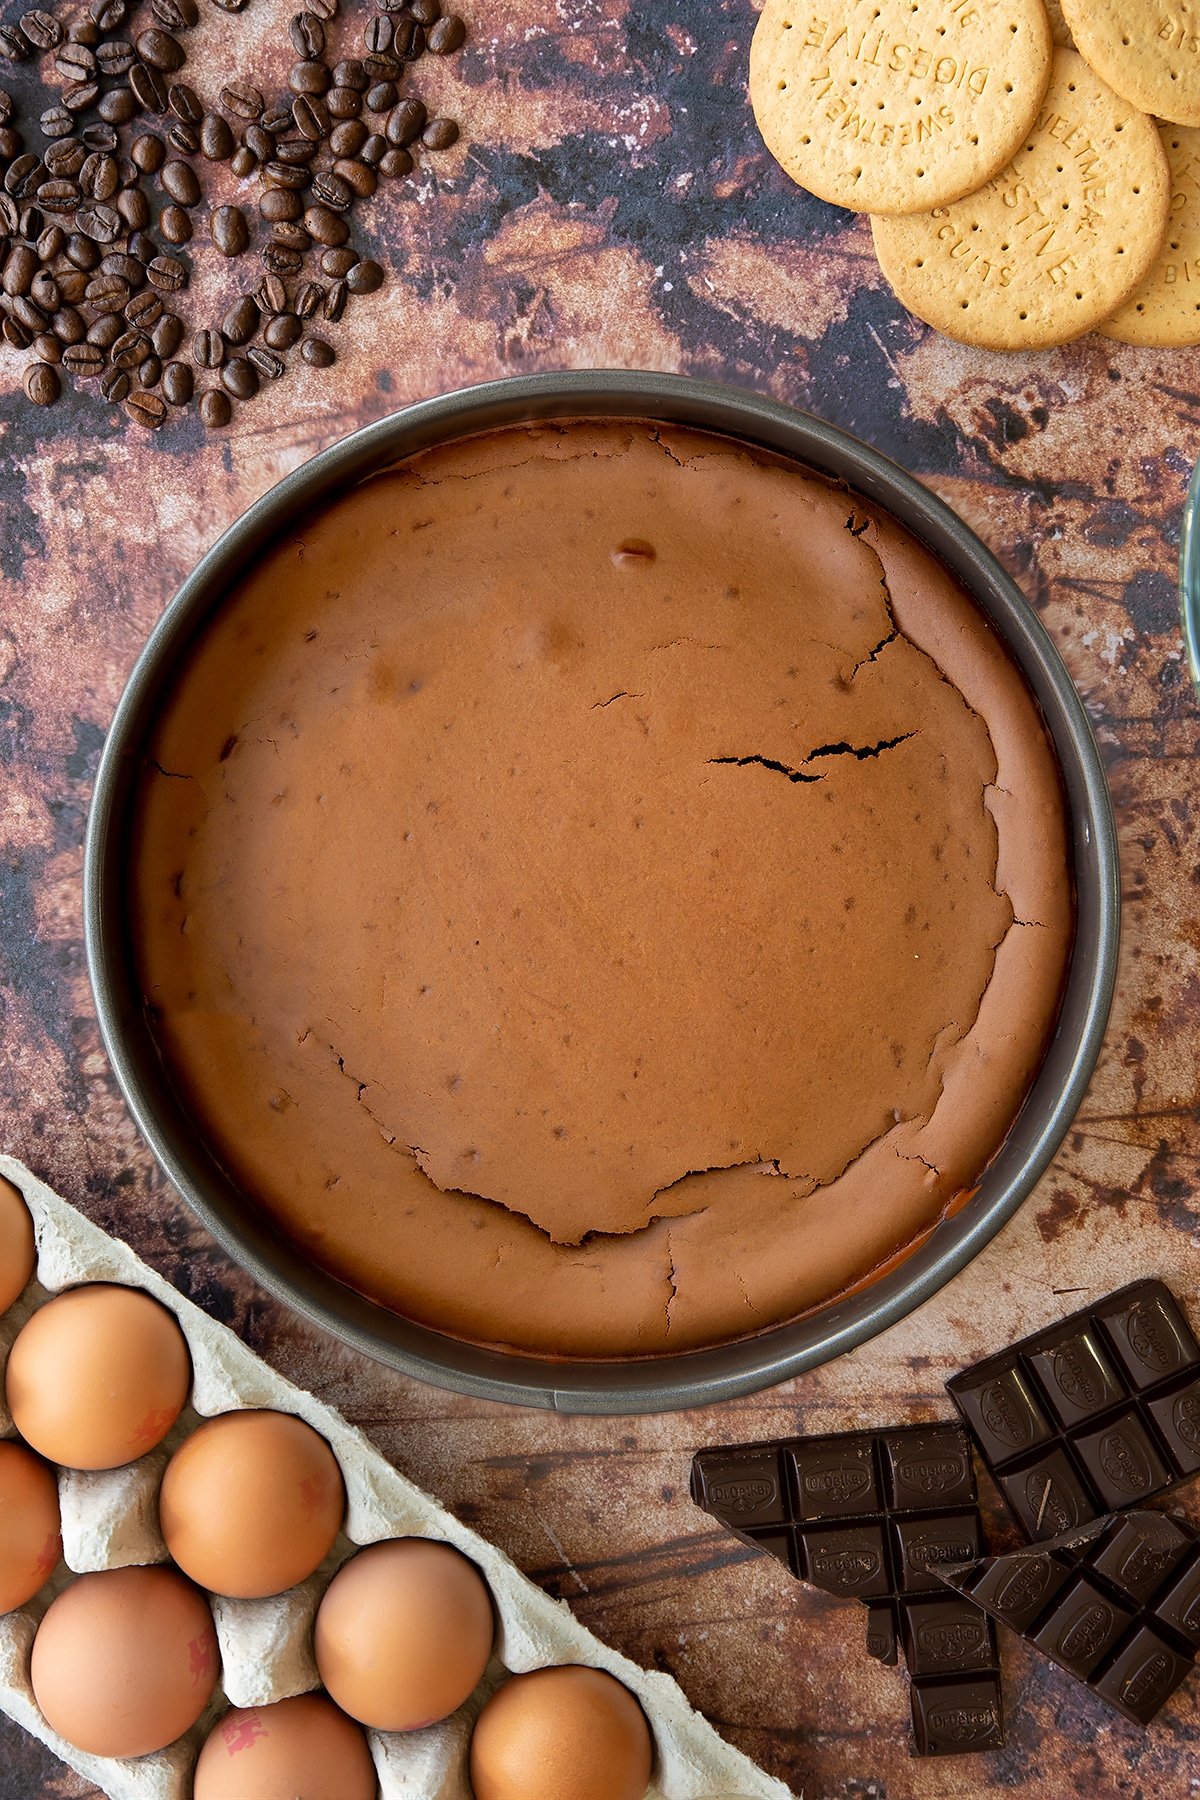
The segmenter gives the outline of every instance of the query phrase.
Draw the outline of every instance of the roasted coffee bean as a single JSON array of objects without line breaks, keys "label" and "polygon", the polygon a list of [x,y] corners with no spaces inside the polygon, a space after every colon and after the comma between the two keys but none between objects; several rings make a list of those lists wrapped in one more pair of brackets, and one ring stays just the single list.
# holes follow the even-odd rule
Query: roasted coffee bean
[{"label": "roasted coffee bean", "polygon": [[159,222],[160,233],[169,244],[178,247],[190,241],[193,234],[193,225],[189,213],[182,207],[172,204],[163,208]]},{"label": "roasted coffee bean", "polygon": [[180,82],[172,85],[168,91],[168,104],[171,112],[184,124],[199,125],[204,116],[204,109],[195,91],[189,84]]},{"label": "roasted coffee bean", "polygon": [[150,208],[146,197],[139,188],[128,188],[122,190],[118,195],[115,202],[117,210],[130,232],[144,231],[150,223]]},{"label": "roasted coffee bean", "polygon": [[417,99],[405,99],[398,104],[389,117],[385,128],[388,143],[395,147],[406,148],[420,136],[428,121],[426,107]]},{"label": "roasted coffee bean", "polygon": [[147,429],[156,430],[163,424],[167,411],[166,404],[160,395],[138,389],[131,392],[124,402],[124,411],[137,424]]},{"label": "roasted coffee bean", "polygon": [[40,208],[35,203],[23,203],[20,208],[18,222],[18,232],[30,245],[35,244],[37,239],[45,228],[47,222]]},{"label": "roasted coffee bean", "polygon": [[100,41],[101,33],[94,20],[87,16],[79,16],[69,21],[65,35],[70,42],[81,44],[94,50]]},{"label": "roasted coffee bean", "polygon": [[[303,265],[303,252],[273,239],[262,249],[261,258],[264,267],[270,272],[285,276],[292,276],[299,273]],[[287,226],[280,226],[277,230],[287,230]]]},{"label": "roasted coffee bean", "polygon": [[12,97],[7,91],[0,89],[0,126],[8,125],[12,120],[14,109]]},{"label": "roasted coffee bean", "polygon": [[242,140],[245,147],[250,150],[259,161],[267,161],[275,155],[275,140],[273,135],[260,125],[252,124],[243,129]]},{"label": "roasted coffee bean", "polygon": [[32,53],[32,46],[17,25],[0,26],[0,59],[15,63],[27,60]]},{"label": "roasted coffee bean", "polygon": [[287,164],[277,160],[272,160],[266,164],[263,170],[263,178],[269,187],[279,187],[298,192],[308,185],[308,172],[306,166]]},{"label": "roasted coffee bean", "polygon": [[77,137],[67,137],[47,146],[44,157],[44,165],[51,176],[58,178],[76,177],[86,159],[88,152],[84,144]]},{"label": "roasted coffee bean", "polygon": [[34,276],[30,290],[30,296],[36,304],[51,314],[56,313],[61,304],[61,295],[55,276],[48,269],[42,269]]},{"label": "roasted coffee bean", "polygon": [[106,201],[117,192],[119,184],[117,161],[111,154],[92,152],[85,160],[79,171],[78,184],[84,196],[94,200]]},{"label": "roasted coffee bean", "polygon": [[292,125],[292,104],[279,104],[265,109],[259,121],[262,127],[274,135],[289,131]]},{"label": "roasted coffee bean", "polygon": [[426,47],[431,54],[442,56],[452,54],[460,48],[465,40],[466,30],[462,19],[454,15],[445,15],[434,22],[427,32]]},{"label": "roasted coffee bean", "polygon": [[54,59],[56,71],[66,82],[77,82],[89,79],[93,76],[97,66],[94,50],[85,44],[75,41],[68,41],[61,46]]},{"label": "roasted coffee bean", "polygon": [[97,47],[96,58],[98,66],[103,74],[110,77],[119,77],[125,75],[133,66],[137,59],[133,45],[126,39],[113,39],[103,43]]},{"label": "roasted coffee bean", "polygon": [[0,191],[0,232],[5,236],[13,236],[18,234],[21,209],[12,196]]},{"label": "roasted coffee bean", "polygon": [[140,106],[147,111],[160,114],[167,110],[167,87],[161,72],[143,62],[138,62],[130,71],[129,84]]},{"label": "roasted coffee bean", "polygon": [[348,118],[334,125],[329,138],[329,149],[335,157],[340,159],[355,157],[368,134],[366,126],[357,118]]},{"label": "roasted coffee bean", "polygon": [[14,297],[10,302],[11,316],[17,319],[31,335],[41,333],[48,328],[49,318],[45,310],[37,305],[28,295]]},{"label": "roasted coffee bean", "polygon": [[106,353],[125,329],[124,320],[119,313],[109,313],[96,318],[88,327],[84,338],[87,343]]},{"label": "roasted coffee bean", "polygon": [[323,273],[333,279],[344,278],[360,258],[353,249],[342,247],[326,249],[321,258],[321,268]]},{"label": "roasted coffee bean", "polygon": [[47,109],[41,114],[39,122],[42,133],[45,137],[56,139],[67,137],[74,129],[74,116],[66,109],[58,104]]},{"label": "roasted coffee bean", "polygon": [[264,332],[264,340],[272,350],[283,351],[293,346],[302,335],[303,327],[301,320],[291,313],[280,313],[268,320]]},{"label": "roasted coffee bean", "polygon": [[100,31],[109,33],[120,29],[128,15],[127,0],[93,0],[90,10],[90,18]]},{"label": "roasted coffee bean", "polygon": [[359,58],[343,59],[335,64],[332,72],[334,85],[346,87],[359,92],[365,92],[370,83],[364,63]]},{"label": "roasted coffee bean", "polygon": [[90,380],[99,377],[105,367],[105,357],[102,349],[86,340],[69,346],[64,349],[62,363],[76,380]]},{"label": "roasted coffee bean", "polygon": [[217,249],[226,257],[234,257],[242,254],[249,246],[249,231],[245,215],[239,207],[232,205],[225,205],[218,208],[211,214],[209,224],[211,238]]},{"label": "roasted coffee bean", "polygon": [[148,335],[136,329],[127,329],[114,341],[110,349],[110,359],[112,363],[128,370],[134,370],[151,354],[152,348]]},{"label": "roasted coffee bean", "polygon": [[281,356],[271,349],[260,346],[253,346],[247,353],[247,359],[260,376],[272,380],[279,379],[285,372],[286,366]]},{"label": "roasted coffee bean", "polygon": [[453,145],[459,139],[459,126],[448,118],[440,117],[431,120],[422,134],[422,143],[428,148],[435,151],[442,151]]},{"label": "roasted coffee bean", "polygon": [[192,28],[198,23],[199,9],[195,0],[151,0],[151,9],[158,22],[167,32],[178,32]]},{"label": "roasted coffee bean", "polygon": [[98,106],[98,110],[102,120],[114,126],[129,123],[137,114],[139,110],[138,103],[131,88],[127,86],[120,86],[101,96]]},{"label": "roasted coffee bean", "polygon": [[10,316],[5,316],[0,327],[5,341],[13,347],[22,350],[28,348],[31,342],[31,334],[14,318]]},{"label": "roasted coffee bean", "polygon": [[[281,257],[301,257],[311,246],[311,238],[300,222],[282,222],[274,225],[267,249],[279,252]],[[282,274],[297,273],[299,265],[285,267],[282,260],[277,262],[269,259],[264,255],[264,264],[269,270]]]},{"label": "roasted coffee bean", "polygon": [[221,331],[202,329],[195,334],[192,343],[192,357],[197,366],[210,369],[220,368],[226,358],[226,339]]},{"label": "roasted coffee bean", "polygon": [[374,114],[386,113],[397,103],[398,91],[394,81],[388,80],[375,83],[367,92],[365,99],[366,109]]},{"label": "roasted coffee bean", "polygon": [[275,151],[275,159],[287,165],[305,167],[314,160],[318,146],[315,142],[299,136],[292,136],[277,141]]},{"label": "roasted coffee bean", "polygon": [[151,340],[155,353],[164,360],[174,357],[182,342],[183,336],[183,323],[179,316],[171,312],[164,312],[155,325],[151,333]]},{"label": "roasted coffee bean", "polygon": [[164,73],[173,73],[182,67],[186,59],[182,45],[172,34],[156,27],[141,31],[136,40],[137,51],[143,63]]},{"label": "roasted coffee bean", "polygon": [[53,49],[62,43],[63,31],[60,22],[49,12],[39,9],[24,12],[19,21],[20,29],[31,44],[42,52]]},{"label": "roasted coffee bean", "polygon": [[208,113],[203,116],[200,129],[200,152],[209,161],[226,161],[234,154],[235,142],[231,128],[222,114]]},{"label": "roasted coffee bean", "polygon": [[146,389],[154,389],[159,383],[163,370],[162,360],[153,354],[149,354],[137,367],[136,373],[137,379],[141,386]]},{"label": "roasted coffee bean", "polygon": [[323,317],[330,322],[336,322],[343,316],[348,296],[347,280],[334,281],[325,294],[321,309]]},{"label": "roasted coffee bean", "polygon": [[167,135],[169,145],[181,156],[193,157],[199,151],[199,136],[195,127],[176,120],[169,128]]},{"label": "roasted coffee bean", "polygon": [[425,45],[424,29],[410,16],[405,16],[397,20],[393,43],[393,52],[399,59],[410,61],[416,60],[423,52]]},{"label": "roasted coffee bean", "polygon": [[194,390],[194,382],[193,371],[189,365],[180,361],[168,361],[162,369],[162,391],[165,399],[172,406],[181,407],[189,404]]},{"label": "roasted coffee bean", "polygon": [[405,149],[389,148],[381,159],[378,165],[378,174],[389,179],[406,176],[412,171],[414,164],[412,155]]},{"label": "roasted coffee bean", "polygon": [[385,14],[377,14],[369,20],[363,31],[363,39],[369,53],[375,54],[391,52],[396,29],[391,19]]},{"label": "roasted coffee bean", "polygon": [[306,281],[297,289],[293,301],[293,312],[302,320],[312,317],[325,299],[325,290],[318,282]]},{"label": "roasted coffee bean", "polygon": [[349,236],[349,227],[344,217],[325,206],[315,205],[307,208],[303,216],[303,226],[315,243],[328,247],[336,247],[344,244]]},{"label": "roasted coffee bean", "polygon": [[259,376],[252,364],[245,357],[233,357],[222,368],[220,378],[228,393],[241,400],[249,400],[259,391]]},{"label": "roasted coffee bean", "polygon": [[194,170],[189,164],[179,160],[168,160],[163,166],[159,174],[160,185],[169,198],[178,204],[187,207],[195,206],[201,198],[200,185]]},{"label": "roasted coffee bean", "polygon": [[364,60],[364,66],[367,71],[370,85],[385,81],[400,82],[404,72],[404,63],[400,57],[390,53],[368,55]]},{"label": "roasted coffee bean", "polygon": [[299,56],[308,59],[320,58],[325,51],[326,36],[323,22],[311,12],[305,11],[294,16],[289,25],[289,34],[293,46]]},{"label": "roasted coffee bean", "polygon": [[126,282],[132,293],[144,287],[145,283],[145,266],[138,257],[125,252],[113,251],[104,256],[99,266],[99,274],[118,277]]},{"label": "roasted coffee bean", "polygon": [[340,175],[332,171],[323,171],[316,175],[311,184],[313,199],[319,206],[339,212],[348,210],[354,200],[354,193],[349,183]]},{"label": "roasted coffee bean", "polygon": [[229,423],[232,413],[231,403],[227,394],[218,389],[210,389],[202,394],[199,404],[200,417],[206,426],[215,429],[223,428]]},{"label": "roasted coffee bean", "polygon": [[28,293],[39,266],[35,251],[27,244],[22,243],[11,247],[0,274],[0,286],[6,295],[14,297]]},{"label": "roasted coffee bean", "polygon": [[386,154],[389,146],[386,138],[381,133],[371,133],[362,145],[358,154],[359,160],[371,168],[378,165]]},{"label": "roasted coffee bean", "polygon": [[104,370],[99,381],[99,390],[104,399],[110,403],[119,404],[128,396],[132,385],[129,374],[123,369],[110,367]]},{"label": "roasted coffee bean", "polygon": [[142,172],[151,174],[157,172],[161,167],[165,158],[165,150],[162,140],[153,134],[145,133],[135,138],[131,147],[131,157],[137,169]]},{"label": "roasted coffee bean", "polygon": [[335,86],[329,90],[325,97],[325,103],[332,119],[339,121],[354,121],[358,119],[363,107],[363,95],[352,88]]},{"label": "roasted coffee bean", "polygon": [[419,23],[427,28],[437,22],[441,14],[439,0],[407,0],[405,9]]},{"label": "roasted coffee bean", "polygon": [[21,133],[15,128],[4,126],[0,128],[0,161],[9,161],[22,152],[24,142]]},{"label": "roasted coffee bean", "polygon": [[379,263],[371,259],[365,259],[358,262],[345,278],[346,287],[352,295],[365,295],[373,293],[381,287],[385,278],[385,272]]},{"label": "roasted coffee bean", "polygon": [[158,294],[152,290],[148,289],[135,295],[125,308],[125,317],[130,327],[143,332],[149,332],[163,315],[163,302]]},{"label": "roasted coffee bean", "polygon": [[251,85],[238,82],[229,84],[222,88],[220,95],[221,104],[225,111],[233,114],[240,118],[251,121],[260,118],[264,107],[264,97],[260,90]]},{"label": "roasted coffee bean", "polygon": [[259,160],[245,145],[238,147],[233,154],[230,164],[231,171],[239,181],[248,179],[257,169]]},{"label": "roasted coffee bean", "polygon": [[73,308],[83,300],[88,278],[87,273],[73,267],[58,270],[56,278],[66,308]]},{"label": "roasted coffee bean", "polygon": [[246,0],[213,0],[215,4],[228,13],[236,13],[242,11],[246,3]]},{"label": "roasted coffee bean", "polygon": [[4,176],[4,190],[19,199],[33,190],[44,177],[44,166],[38,157],[30,152],[25,152],[11,163]]},{"label": "roasted coffee bean", "polygon": [[27,398],[36,405],[43,407],[53,404],[60,396],[61,384],[57,369],[42,360],[29,365],[25,372],[23,384]]},{"label": "roasted coffee bean", "polygon": [[178,291],[187,285],[188,275],[185,265],[176,258],[164,254],[154,258],[147,267],[147,276],[151,283],[161,291],[170,293]]},{"label": "roasted coffee bean", "polygon": [[90,202],[79,207],[75,214],[75,223],[78,230],[103,246],[112,242],[122,233],[122,220],[115,208],[101,202]]},{"label": "roasted coffee bean", "polygon": [[70,84],[62,91],[62,104],[75,114],[83,114],[95,105],[100,95],[99,83],[94,80]]},{"label": "roasted coffee bean", "polygon": [[316,96],[300,95],[295,99],[291,111],[295,131],[303,138],[317,142],[327,135],[331,127],[331,118],[325,102]]},{"label": "roasted coffee bean", "polygon": [[301,354],[305,362],[316,368],[326,368],[332,365],[336,359],[333,347],[324,339],[317,337],[309,337],[302,345]]},{"label": "roasted coffee bean", "polygon": [[304,59],[295,63],[289,71],[288,84],[294,94],[323,95],[332,84],[331,71],[325,63],[316,59]]},{"label": "roasted coffee bean", "polygon": [[228,309],[222,321],[221,332],[227,343],[236,346],[242,346],[252,339],[260,323],[259,307],[250,295],[241,295]]},{"label": "roasted coffee bean", "polygon": [[302,215],[303,204],[299,193],[288,189],[273,187],[264,190],[259,200],[259,209],[261,217],[270,224],[297,219]]},{"label": "roasted coffee bean", "polygon": [[255,291],[255,300],[264,315],[276,315],[285,312],[288,298],[285,284],[279,276],[269,273],[264,275]]},{"label": "roasted coffee bean", "polygon": [[74,212],[79,203],[81,196],[79,185],[74,181],[67,179],[57,179],[42,182],[37,189],[38,203],[44,212],[57,215]]},{"label": "roasted coffee bean", "polygon": [[38,238],[36,244],[37,253],[42,263],[51,263],[62,253],[66,240],[65,233],[62,227],[55,222],[47,225]]},{"label": "roasted coffee bean", "polygon": [[45,332],[38,335],[33,341],[32,347],[35,355],[41,361],[55,365],[61,363],[63,348],[62,342],[51,332]]}]

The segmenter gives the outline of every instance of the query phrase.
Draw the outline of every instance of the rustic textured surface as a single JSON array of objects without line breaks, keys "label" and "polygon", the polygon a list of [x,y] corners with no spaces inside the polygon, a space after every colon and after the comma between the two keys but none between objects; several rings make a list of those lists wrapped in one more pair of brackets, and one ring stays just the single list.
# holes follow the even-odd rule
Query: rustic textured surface
[{"label": "rustic textured surface", "polygon": [[[205,442],[192,422],[150,440],[87,397],[35,416],[16,395],[17,359],[0,361],[0,1141],[303,1384],[361,1423],[396,1463],[490,1536],[618,1646],[674,1672],[691,1698],[743,1747],[813,1800],[949,1800],[949,1796],[1187,1795],[1200,1767],[1200,1681],[1192,1684],[1145,1738],[1030,1655],[1006,1643],[1010,1747],[987,1760],[910,1761],[903,1677],[866,1661],[861,1615],[806,1592],[718,1532],[686,1499],[687,1456],[694,1444],[943,1414],[945,1374],[1135,1273],[1160,1273],[1191,1294],[1199,1223],[1193,1195],[1200,1142],[1200,824],[1191,795],[1200,721],[1181,660],[1172,589],[1182,495],[1200,440],[1200,354],[1126,350],[1094,338],[1063,351],[1017,360],[958,349],[912,323],[883,288],[866,230],[790,186],[761,151],[743,94],[752,12],[748,1],[477,0],[472,46],[438,77],[475,142],[448,155],[418,192],[388,193],[366,215],[395,279],[340,328],[337,368],[289,379],[245,410],[234,433]],[[837,1365],[742,1404],[681,1417],[609,1422],[517,1413],[420,1388],[341,1350],[268,1300],[213,1249],[154,1170],[122,1107],[98,1043],[80,945],[80,843],[94,763],[124,677],[175,582],[238,511],[315,448],[408,399],[500,372],[592,364],[645,365],[726,378],[795,402],[856,431],[929,481],[1008,563],[1056,637],[1094,715],[1120,811],[1127,909],[1120,993],[1100,1070],[1067,1146],[1034,1198],[994,1245],[923,1312]],[[8,1726],[0,1731],[0,1798],[89,1794]],[[255,0],[240,20],[217,15],[214,46],[287,16],[283,3]]]}]

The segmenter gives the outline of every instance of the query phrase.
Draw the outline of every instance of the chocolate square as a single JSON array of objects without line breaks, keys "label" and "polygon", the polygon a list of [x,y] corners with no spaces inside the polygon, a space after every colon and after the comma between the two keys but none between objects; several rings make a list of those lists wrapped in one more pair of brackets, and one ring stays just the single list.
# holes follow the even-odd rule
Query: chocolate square
[{"label": "chocolate square", "polygon": [[1186,1475],[1200,1471],[1200,1378],[1161,1397],[1149,1400],[1148,1409],[1174,1462]]},{"label": "chocolate square", "polygon": [[1085,1681],[1131,1621],[1132,1615],[1085,1577],[1077,1581],[1057,1598],[1047,1617],[1028,1635],[1048,1656]]},{"label": "chocolate square", "polygon": [[1031,1538],[1046,1538],[1067,1532],[1097,1515],[1065,1450],[1057,1446],[1031,1467],[998,1476],[998,1482],[1023,1528]]},{"label": "chocolate square", "polygon": [[1094,1682],[1095,1691],[1127,1716],[1142,1725],[1147,1725],[1192,1671],[1194,1664],[1182,1656],[1148,1625],[1140,1625],[1120,1648],[1108,1666]]},{"label": "chocolate square", "polygon": [[869,1605],[866,1641],[867,1654],[889,1666],[897,1663],[898,1649],[898,1636],[895,1607],[891,1601],[882,1601]]},{"label": "chocolate square", "polygon": [[1160,1283],[1146,1283],[1143,1291],[1097,1308],[1096,1313],[1121,1365],[1135,1388],[1139,1391],[1159,1383],[1172,1375],[1191,1368],[1200,1369],[1200,1344],[1171,1292]]},{"label": "chocolate square", "polygon": [[881,1507],[871,1438],[839,1437],[795,1441],[786,1447],[785,1454],[793,1486],[797,1520],[813,1520],[878,1512]]},{"label": "chocolate square", "polygon": [[961,1597],[947,1594],[943,1599],[931,1598],[906,1602],[901,1612],[903,1643],[907,1665],[914,1680],[937,1675],[967,1674],[997,1668],[997,1656],[994,1629],[986,1613]]},{"label": "chocolate square", "polygon": [[797,1553],[791,1532],[756,1529],[747,1534],[754,1545],[759,1549],[773,1556],[787,1567],[790,1573],[797,1574]]},{"label": "chocolate square", "polygon": [[1068,1427],[1094,1417],[1122,1400],[1126,1391],[1104,1350],[1097,1332],[1081,1325],[1043,1344],[1028,1356],[1054,1415],[1061,1424]]},{"label": "chocolate square", "polygon": [[1090,1567],[1140,1603],[1149,1601],[1186,1555],[1192,1539],[1165,1515],[1152,1523],[1143,1523],[1149,1515],[1141,1514],[1134,1518],[1125,1518],[1101,1539],[1098,1547],[1089,1558]]},{"label": "chocolate square", "polygon": [[[988,1373],[961,1385],[956,1381],[950,1384],[952,1395],[978,1440],[986,1458],[998,1467],[1051,1438],[1053,1430],[1042,1412],[1028,1382],[1019,1368],[994,1368]],[[980,1371],[970,1371],[973,1378]]]},{"label": "chocolate square", "polygon": [[1135,1504],[1168,1484],[1171,1477],[1149,1436],[1136,1414],[1130,1413],[1092,1433],[1074,1438],[1074,1447],[1088,1472],[1093,1486],[1107,1509],[1117,1509]]},{"label": "chocolate square", "polygon": [[910,1431],[880,1434],[885,1477],[891,1509],[900,1511],[973,1504],[977,1496],[969,1442],[964,1432],[956,1425],[942,1425],[917,1433]]},{"label": "chocolate square", "polygon": [[990,1674],[973,1680],[914,1683],[911,1691],[913,1730],[918,1753],[922,1755],[959,1754],[1000,1748],[1004,1742],[1000,1683],[998,1675]]},{"label": "chocolate square", "polygon": [[1177,1631],[1185,1641],[1200,1649],[1200,1547],[1194,1558],[1159,1596],[1155,1608],[1156,1615],[1168,1626]]},{"label": "chocolate square", "polygon": [[799,1531],[802,1577],[824,1591],[842,1597],[864,1599],[889,1593],[892,1588],[884,1530],[879,1523],[864,1523],[853,1527],[813,1526]]},{"label": "chocolate square", "polygon": [[982,1541],[978,1511],[964,1511],[960,1513],[910,1516],[892,1521],[892,1528],[897,1553],[895,1558],[900,1589],[904,1592],[936,1592],[942,1589],[938,1569],[975,1560],[980,1555]]},{"label": "chocolate square", "polygon": [[773,1449],[725,1453],[718,1450],[700,1452],[693,1460],[693,1496],[704,1509],[740,1532],[757,1525],[785,1524],[789,1521],[778,1453]]},{"label": "chocolate square", "polygon": [[966,1590],[973,1599],[1014,1631],[1023,1633],[1069,1579],[1070,1569],[1047,1552],[1028,1552],[990,1559],[977,1576],[971,1579]]}]

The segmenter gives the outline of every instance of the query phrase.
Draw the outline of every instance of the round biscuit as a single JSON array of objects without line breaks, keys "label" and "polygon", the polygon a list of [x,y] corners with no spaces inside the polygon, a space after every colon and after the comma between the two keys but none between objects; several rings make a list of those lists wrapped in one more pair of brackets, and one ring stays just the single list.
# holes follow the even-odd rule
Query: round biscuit
[{"label": "round biscuit", "polygon": [[1000,350],[1031,350],[1068,342],[1101,324],[1142,284],[1153,264],[1166,230],[1170,184],[1167,162],[1154,123],[1114,93],[1073,50],[1056,50],[1053,77],[1041,112],[1013,160],[978,193],[915,218],[873,221],[874,244],[884,273],[906,308],[945,334],[966,343]]},{"label": "round biscuit", "polygon": [[1200,344],[1200,128],[1163,124],[1159,133],[1171,172],[1171,195],[1166,236],[1147,279],[1117,312],[1099,328],[1102,335],[1133,345],[1178,348]]},{"label": "round biscuit", "polygon": [[771,153],[794,180],[823,199],[862,212],[904,216],[951,202],[976,189],[1009,161],[1036,116],[1050,74],[1050,30],[1042,0],[768,0],[752,40],[749,89],[757,124]]},{"label": "round biscuit", "polygon": [[1063,13],[1078,48],[1090,65],[1113,89],[1143,111],[1172,122],[1200,126],[1200,0],[1061,0]]}]

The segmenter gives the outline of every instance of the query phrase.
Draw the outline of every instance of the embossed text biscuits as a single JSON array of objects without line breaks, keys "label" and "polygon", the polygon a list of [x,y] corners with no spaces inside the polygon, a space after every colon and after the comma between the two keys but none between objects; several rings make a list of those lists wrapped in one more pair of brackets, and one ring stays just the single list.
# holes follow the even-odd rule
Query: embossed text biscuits
[{"label": "embossed text biscuits", "polygon": [[1118,93],[1145,112],[1173,122],[1200,126],[1200,0],[1062,0],[1062,10],[1078,47],[1089,63]]},{"label": "embossed text biscuits", "polygon": [[822,198],[858,211],[896,215],[922,212],[974,191],[1012,157],[1035,118],[1049,77],[1052,46],[1043,0],[768,0],[752,40],[749,89],[757,122],[768,147],[791,178]]},{"label": "embossed text biscuits", "polygon": [[1003,350],[1034,349],[1070,341],[1105,321],[1145,281],[1165,234],[1171,178],[1155,124],[1110,90],[1075,51],[1056,50],[1053,76],[1040,115],[1012,161],[978,193],[913,219],[873,221],[875,245],[884,273],[908,309],[946,334],[965,342]]},{"label": "embossed text biscuits", "polygon": [[1166,238],[1146,280],[1101,329],[1103,335],[1134,345],[1181,347],[1200,343],[1200,129],[1164,124],[1159,132],[1171,171],[1171,196]]}]

